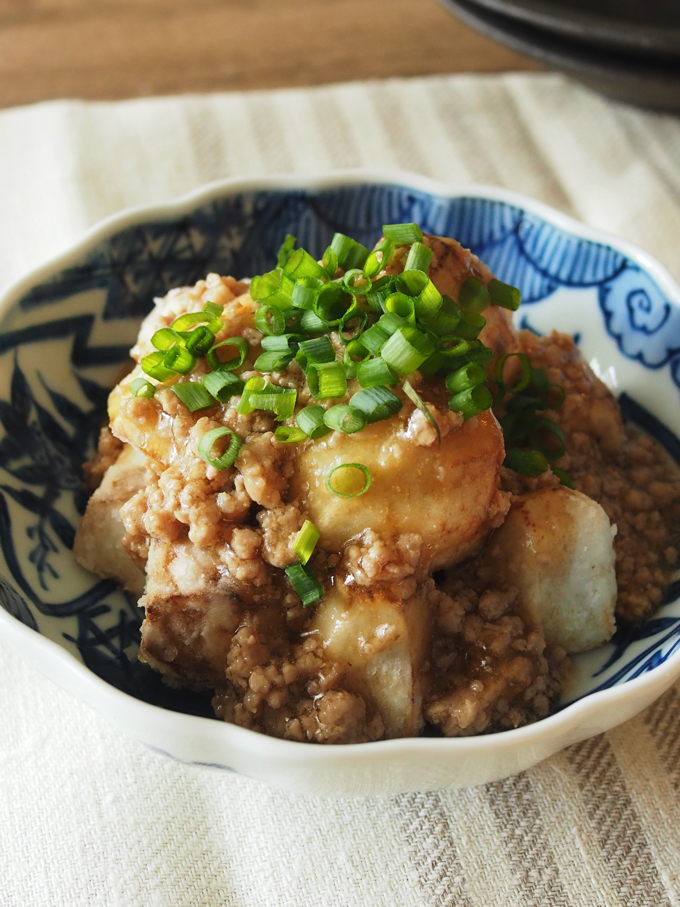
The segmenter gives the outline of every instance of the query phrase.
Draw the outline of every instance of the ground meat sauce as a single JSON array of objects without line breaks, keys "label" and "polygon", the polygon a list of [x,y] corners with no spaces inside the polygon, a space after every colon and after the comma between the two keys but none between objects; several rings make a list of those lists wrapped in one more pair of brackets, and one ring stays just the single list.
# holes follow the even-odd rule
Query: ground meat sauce
[{"label": "ground meat sauce", "polygon": [[[291,740],[324,743],[354,743],[428,731],[458,736],[516,727],[547,715],[559,695],[570,662],[562,645],[548,645],[542,628],[523,608],[520,590],[491,567],[485,553],[511,507],[540,489],[558,489],[559,481],[550,471],[531,478],[502,468],[503,446],[496,420],[489,414],[466,421],[446,408],[446,398],[416,373],[411,378],[442,428],[441,454],[433,426],[402,394],[404,406],[388,427],[365,429],[367,441],[397,458],[401,477],[428,456],[433,498],[416,501],[414,514],[402,513],[387,500],[374,512],[367,493],[362,511],[371,524],[350,523],[355,511],[347,510],[351,537],[318,546],[309,564],[324,586],[329,603],[304,609],[282,570],[298,560],[292,545],[305,519],[314,517],[325,539],[336,539],[338,520],[331,514],[326,528],[314,508],[327,492],[314,490],[315,457],[336,456],[348,439],[336,431],[319,443],[283,444],[273,435],[277,424],[272,412],[237,413],[238,398],[191,414],[170,389],[159,387],[152,400],[132,396],[124,381],[111,395],[111,428],[103,431],[99,453],[87,469],[90,482],[104,481],[93,497],[76,542],[76,555],[88,568],[113,576],[138,593],[145,612],[140,655],[173,686],[212,691],[216,717],[250,729]],[[659,605],[677,559],[676,541],[680,507],[679,471],[660,447],[632,427],[623,425],[613,396],[584,363],[571,338],[557,333],[545,338],[513,331],[499,314],[498,336],[524,353],[566,391],[564,406],[549,414],[564,430],[567,450],[558,465],[570,474],[576,489],[598,502],[616,528],[617,618],[638,621]],[[212,275],[194,287],[173,291],[146,320],[133,354],[137,361],[150,350],[150,335],[185,312],[198,311],[208,300],[224,306],[222,338],[241,335],[252,345],[240,377],[248,378],[260,347],[247,284]],[[452,528],[437,509],[442,482],[450,481],[437,460],[453,443],[463,450],[468,443],[487,445],[476,474],[471,471],[472,496],[455,503],[461,514],[480,513]],[[206,431],[223,425],[238,433],[244,442],[235,465],[219,471],[198,455],[197,444]],[[298,404],[316,403],[296,362],[271,380],[298,390]],[[135,489],[116,479],[115,469],[127,449],[137,453]],[[488,281],[490,274],[470,254],[447,241],[467,270]],[[107,549],[114,547],[132,562],[124,575],[113,568]],[[109,534],[93,546],[104,513]],[[376,501],[380,493],[379,464],[372,467]],[[436,266],[447,260],[432,237]],[[299,478],[305,456],[312,459],[304,481]],[[381,617],[361,623],[372,607]],[[348,613],[351,638],[342,637]],[[389,478],[398,497],[400,479]]]}]

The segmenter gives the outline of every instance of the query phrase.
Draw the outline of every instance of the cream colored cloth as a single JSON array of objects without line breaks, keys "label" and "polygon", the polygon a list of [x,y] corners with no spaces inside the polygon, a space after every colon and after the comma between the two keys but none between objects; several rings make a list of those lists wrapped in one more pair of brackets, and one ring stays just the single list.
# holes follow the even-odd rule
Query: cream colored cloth
[{"label": "cream colored cloth", "polygon": [[[501,907],[663,907],[680,903],[680,685],[629,724],[560,753],[527,773],[503,782],[458,793],[426,793],[379,800],[332,802],[283,794],[241,777],[179,765],[145,750],[29,668],[0,640],[0,906],[7,907],[83,907],[88,904],[127,907]],[[503,186],[534,196],[584,221],[643,245],[680,280],[680,120],[616,105],[555,74],[435,77],[278,92],[155,99],[112,104],[54,103],[0,112],[0,286],[74,242],[96,220],[127,206],[165,200],[221,177],[369,166],[413,170],[459,186],[471,181]]]}]

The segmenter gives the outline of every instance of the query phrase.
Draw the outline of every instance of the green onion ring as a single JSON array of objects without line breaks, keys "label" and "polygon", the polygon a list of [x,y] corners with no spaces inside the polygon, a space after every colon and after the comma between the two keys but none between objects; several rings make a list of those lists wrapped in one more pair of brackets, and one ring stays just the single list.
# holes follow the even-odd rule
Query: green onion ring
[{"label": "green onion ring", "polygon": [[[214,468],[219,470],[223,470],[233,465],[237,457],[242,445],[242,439],[233,431],[226,427],[218,427],[205,433],[200,440],[198,447],[198,454],[204,461]],[[228,435],[232,437],[228,449],[220,456],[216,458],[211,457],[212,447],[217,440]]]},{"label": "green onion ring", "polygon": [[[351,498],[360,496],[367,492],[371,484],[371,475],[369,469],[362,464],[356,463],[349,463],[347,464],[341,464],[333,468],[326,478],[326,486],[329,492],[341,497]],[[364,485],[362,489],[356,492],[348,493],[337,490],[332,487],[332,479],[335,473],[345,469],[351,469],[358,470],[364,474]]]}]

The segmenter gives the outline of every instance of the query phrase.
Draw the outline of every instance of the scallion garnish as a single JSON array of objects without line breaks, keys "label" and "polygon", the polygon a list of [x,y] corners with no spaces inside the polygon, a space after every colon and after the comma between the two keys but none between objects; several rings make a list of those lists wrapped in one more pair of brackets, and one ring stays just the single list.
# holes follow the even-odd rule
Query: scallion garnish
[{"label": "scallion garnish", "polygon": [[355,268],[362,268],[367,259],[370,251],[364,246],[353,239],[341,233],[336,233],[333,238],[331,244],[331,248],[337,256],[337,260],[338,266],[345,270],[349,270]]},{"label": "scallion garnish", "polygon": [[487,288],[493,303],[501,307],[514,311],[518,309],[521,303],[521,295],[518,289],[508,284],[494,278],[489,283]]},{"label": "scallion garnish", "polygon": [[310,254],[303,249],[297,249],[289,255],[287,262],[283,268],[283,272],[285,276],[295,281],[301,278],[320,278],[324,276],[324,269]]},{"label": "scallion garnish", "polygon": [[403,383],[403,390],[409,398],[413,402],[417,409],[421,411],[428,421],[434,428],[437,435],[439,446],[441,446],[441,430],[436,420],[420,396],[407,379]]},{"label": "scallion garnish", "polygon": [[188,352],[195,357],[201,357],[206,355],[213,345],[215,340],[215,335],[208,325],[199,325],[191,331],[185,337],[185,347]]},{"label": "scallion garnish", "polygon": [[481,384],[486,380],[486,372],[484,368],[474,363],[468,363],[446,377],[446,388],[454,395]]},{"label": "scallion garnish", "polygon": [[[242,439],[233,431],[226,427],[218,427],[205,433],[202,437],[198,445],[198,454],[204,461],[214,468],[220,470],[226,469],[234,464],[242,445]],[[230,436],[230,442],[228,448],[219,456],[214,458],[211,456],[213,447],[218,440],[226,436]]]},{"label": "scallion garnish", "polygon": [[434,346],[426,336],[416,328],[408,326],[397,330],[381,348],[380,353],[383,359],[392,370],[402,375],[412,374],[434,351]]},{"label": "scallion garnish", "polygon": [[421,242],[417,241],[412,244],[408,254],[404,268],[405,271],[414,270],[426,272],[431,262],[433,255],[433,250],[426,246]]},{"label": "scallion garnish", "polygon": [[290,234],[287,234],[277,253],[277,268],[284,268],[294,248],[296,241],[296,237]]},{"label": "scallion garnish", "polygon": [[164,354],[163,361],[163,366],[168,369],[177,374],[186,375],[193,371],[196,364],[196,358],[184,347],[178,343],[173,346]]},{"label": "scallion garnish", "polygon": [[150,341],[154,348],[158,350],[166,351],[180,341],[180,336],[172,327],[166,327],[160,329],[153,334]]},{"label": "scallion garnish", "polygon": [[158,350],[143,357],[140,363],[142,370],[148,375],[158,381],[164,381],[178,373],[174,369],[166,367],[163,362],[165,355],[164,351]]},{"label": "scallion garnish", "polygon": [[287,367],[294,357],[293,352],[273,351],[265,351],[257,357],[253,365],[255,370],[265,373],[281,371]]},{"label": "scallion garnish", "polygon": [[282,421],[292,416],[294,412],[297,392],[294,388],[288,388],[265,382],[265,379],[259,376],[255,376],[246,382],[237,411],[240,415],[252,413],[256,410],[270,411],[275,414],[277,421]]},{"label": "scallion garnish", "polygon": [[289,579],[293,588],[300,598],[303,607],[307,607],[317,602],[323,598],[324,591],[322,585],[316,577],[312,570],[306,565],[300,564],[293,564],[284,570]]},{"label": "scallion garnish", "polygon": [[203,306],[203,311],[208,314],[214,318],[218,318],[223,314],[224,308],[223,306],[209,301]]},{"label": "scallion garnish", "polygon": [[448,402],[449,408],[453,411],[460,413],[466,421],[471,418],[490,408],[492,403],[492,397],[490,391],[483,385],[478,385],[467,389],[451,397]]},{"label": "scallion garnish", "polygon": [[471,276],[466,279],[461,288],[458,301],[460,306],[467,312],[480,314],[487,308],[491,301],[489,293],[486,288],[476,276]]},{"label": "scallion garnish", "polygon": [[304,372],[311,365],[334,362],[336,357],[335,350],[329,338],[325,336],[313,339],[301,341],[296,355],[296,359]]},{"label": "scallion garnish", "polygon": [[131,392],[135,397],[151,399],[155,394],[155,386],[145,379],[141,377],[138,377],[131,382],[130,387]]},{"label": "scallion garnish", "polygon": [[296,418],[297,426],[304,432],[305,436],[314,439],[318,439],[330,433],[331,428],[327,426],[324,420],[325,411],[323,407],[318,405],[308,406],[298,412]]},{"label": "scallion garnish", "polygon": [[194,412],[215,405],[215,399],[206,389],[202,383],[189,381],[190,382],[183,382],[172,385],[171,389],[190,412]]},{"label": "scallion garnish", "polygon": [[399,224],[383,225],[382,230],[384,236],[396,244],[401,245],[417,242],[421,243],[424,237],[421,228],[415,223]]},{"label": "scallion garnish", "polygon": [[367,421],[366,417],[364,413],[345,404],[338,404],[325,411],[324,418],[325,426],[330,430],[340,431],[346,434],[352,434],[365,428]]},{"label": "scallion garnish", "polygon": [[241,394],[244,388],[244,382],[231,371],[223,370],[217,370],[209,373],[202,378],[203,387],[216,399],[221,402],[225,402],[233,396]]},{"label": "scallion garnish", "polygon": [[274,435],[277,440],[283,443],[297,443],[301,441],[306,440],[307,436],[303,430],[297,427],[285,426],[278,426],[275,430]]},{"label": "scallion garnish", "polygon": [[367,492],[371,484],[371,475],[369,469],[362,464],[357,463],[340,464],[333,468],[326,478],[326,486],[329,491],[337,496],[350,498],[357,497]]},{"label": "scallion garnish", "polygon": [[301,564],[307,564],[320,537],[320,533],[317,527],[309,520],[305,520],[292,545],[293,550],[299,557]]},{"label": "scallion garnish", "polygon": [[377,358],[368,359],[357,364],[356,376],[362,388],[368,388],[383,385],[392,385],[396,384],[398,379],[396,374],[382,357]]},{"label": "scallion garnish", "polygon": [[347,380],[342,362],[332,361],[313,364],[309,364],[307,370],[307,383],[312,394],[317,399],[332,399],[342,397],[347,393]]},{"label": "scallion garnish", "polygon": [[399,412],[403,405],[401,400],[391,391],[386,387],[375,387],[362,390],[353,395],[349,402],[350,407],[363,413],[366,418],[367,424],[387,419]]},{"label": "scallion garnish", "polygon": [[524,450],[516,447],[507,452],[503,465],[520,474],[535,476],[547,471],[549,467],[547,462],[543,454],[535,450]]},{"label": "scallion garnish", "polygon": [[[206,357],[209,368],[213,371],[222,370],[232,371],[240,367],[244,362],[249,350],[249,345],[246,339],[242,337],[230,337],[214,345],[208,352]],[[225,351],[232,347],[236,347],[237,352],[236,356],[222,360],[217,350]]]}]

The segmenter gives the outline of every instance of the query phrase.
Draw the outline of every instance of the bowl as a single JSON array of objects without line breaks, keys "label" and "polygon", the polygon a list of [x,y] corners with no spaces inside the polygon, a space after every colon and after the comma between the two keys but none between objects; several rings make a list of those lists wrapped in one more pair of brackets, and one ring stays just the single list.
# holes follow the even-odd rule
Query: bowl
[{"label": "bowl", "polygon": [[135,601],[111,583],[86,573],[73,559],[73,534],[86,504],[81,484],[81,464],[93,451],[110,388],[124,368],[141,319],[155,298],[174,286],[192,283],[212,270],[246,277],[270,268],[284,234],[294,233],[302,245],[319,255],[337,229],[367,244],[375,240],[383,223],[415,220],[428,232],[453,236],[474,250],[500,278],[520,287],[524,301],[518,323],[541,333],[554,328],[573,334],[592,367],[618,395],[625,415],[656,437],[680,463],[680,291],[655,259],[628,244],[587,228],[539,203],[499,189],[470,186],[457,190],[409,174],[353,172],[309,178],[290,177],[216,183],[170,204],[132,210],[106,220],[72,249],[9,289],[0,305],[0,633],[28,662],[147,747],[185,763],[241,773],[299,793],[328,796],[372,795],[470,786],[496,780],[526,769],[566,746],[613,727],[644,709],[680,676],[680,588],[674,582],[658,612],[643,626],[619,631],[610,644],[577,657],[574,681],[555,714],[530,726],[478,737],[451,739],[428,737],[329,747],[275,739],[214,719],[205,697],[166,689],[155,672],[134,660],[141,616]]}]

